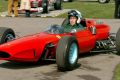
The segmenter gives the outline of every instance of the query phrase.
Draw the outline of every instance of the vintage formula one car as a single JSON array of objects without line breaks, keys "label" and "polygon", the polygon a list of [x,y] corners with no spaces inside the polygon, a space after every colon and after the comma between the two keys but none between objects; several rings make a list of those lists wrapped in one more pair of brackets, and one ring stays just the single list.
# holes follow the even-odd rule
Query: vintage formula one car
[{"label": "vintage formula one car", "polygon": [[57,25],[53,25],[47,30],[43,32],[41,32],[37,34],[27,36],[19,38],[15,38],[15,34],[13,30],[10,28],[4,27],[0,27],[0,59],[3,60],[13,61],[22,62],[37,62],[41,60],[54,59],[55,59],[59,70],[72,70],[77,64],[78,58],[78,54],[82,54],[88,52],[110,52],[117,51],[117,53],[120,53],[120,29],[118,30],[117,35],[115,34],[111,34],[110,32],[110,28],[108,25],[101,23],[102,24],[97,24],[96,21],[92,20],[89,20],[85,19],[80,22],[85,28],[84,30],[76,29],[71,30],[71,32],[65,32],[63,27],[68,21],[66,18],[61,26]]},{"label": "vintage formula one car", "polygon": [[[100,3],[109,3],[111,1],[109,0],[78,0],[81,1],[98,1]],[[62,0],[65,2],[72,2],[76,0],[74,0]]]},{"label": "vintage formula one car", "polygon": [[102,4],[109,3],[111,1],[109,0],[80,0],[83,1],[97,1]]},{"label": "vintage formula one car", "polygon": [[[36,13],[48,13],[49,12],[49,10],[60,10],[61,8],[62,1],[61,0],[29,0],[30,1],[30,5],[28,4],[28,1],[25,0],[19,0],[19,8],[18,8],[19,13],[24,13],[25,11],[26,16],[29,15],[32,13],[36,12]],[[30,7],[30,9],[28,7]],[[20,4],[22,4],[20,5]],[[29,10],[29,11],[28,11]]]},{"label": "vintage formula one car", "polygon": [[75,0],[62,0],[65,2],[73,2]]}]

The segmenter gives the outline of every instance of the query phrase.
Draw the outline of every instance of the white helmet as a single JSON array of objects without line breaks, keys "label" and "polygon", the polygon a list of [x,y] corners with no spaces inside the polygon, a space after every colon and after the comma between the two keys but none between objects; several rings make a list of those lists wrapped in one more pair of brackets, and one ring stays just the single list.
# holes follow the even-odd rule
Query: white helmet
[{"label": "white helmet", "polygon": [[81,23],[80,22],[82,18],[81,12],[80,12],[77,10],[72,10],[68,12],[68,18],[70,19],[71,16],[75,16],[78,20],[77,19],[77,23]]}]

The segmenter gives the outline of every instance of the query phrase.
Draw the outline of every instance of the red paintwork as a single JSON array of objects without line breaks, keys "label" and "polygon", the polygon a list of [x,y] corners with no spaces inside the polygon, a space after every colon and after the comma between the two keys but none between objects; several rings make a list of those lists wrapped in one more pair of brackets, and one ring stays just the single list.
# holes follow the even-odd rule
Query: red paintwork
[{"label": "red paintwork", "polygon": [[[42,0],[38,0],[37,1],[38,1],[38,7],[42,7]],[[36,0],[30,0],[31,4],[31,8],[32,6],[32,2],[35,1],[36,1]]]},{"label": "red paintwork", "polygon": [[[38,8],[41,8],[42,6],[42,0],[29,0],[31,5],[30,4],[31,7],[30,12],[38,12],[38,9],[33,7],[32,1],[33,2],[34,1],[38,1]],[[25,10],[24,9],[20,10],[22,9],[17,10],[20,12],[18,13],[25,12]],[[49,5],[49,1],[51,0],[48,0],[48,3]]]},{"label": "red paintwork", "polygon": [[[10,60],[24,62],[34,62],[38,61],[43,53],[43,52],[45,48],[48,43],[51,43],[55,45],[55,47],[51,48],[48,50],[47,51],[47,55],[48,57],[46,58],[55,58],[56,47],[58,42],[60,39],[60,37],[65,36],[75,36],[78,42],[79,47],[80,51],[80,53],[83,53],[91,51],[95,46],[96,41],[98,40],[107,39],[109,35],[109,31],[110,29],[108,25],[102,24],[95,24],[95,21],[91,20],[87,20],[86,22],[87,26],[85,30],[79,31],[73,34],[72,33],[56,34],[51,34],[44,32],[33,35],[27,36],[20,38],[17,39],[3,44],[1,45],[0,46],[0,53],[3,52],[4,52],[10,55],[11,56],[7,58],[3,58],[1,57],[0,59],[5,60]],[[91,33],[89,28],[93,26],[93,25],[96,26],[97,30],[97,34],[95,35],[94,35]]]}]

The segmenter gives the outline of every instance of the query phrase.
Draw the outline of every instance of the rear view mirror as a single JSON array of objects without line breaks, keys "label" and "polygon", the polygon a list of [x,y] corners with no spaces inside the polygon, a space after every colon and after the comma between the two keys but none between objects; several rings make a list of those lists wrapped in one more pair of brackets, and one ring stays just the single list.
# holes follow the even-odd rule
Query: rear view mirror
[{"label": "rear view mirror", "polygon": [[96,35],[96,28],[97,27],[93,26],[89,28],[91,29],[90,30],[93,35]]}]

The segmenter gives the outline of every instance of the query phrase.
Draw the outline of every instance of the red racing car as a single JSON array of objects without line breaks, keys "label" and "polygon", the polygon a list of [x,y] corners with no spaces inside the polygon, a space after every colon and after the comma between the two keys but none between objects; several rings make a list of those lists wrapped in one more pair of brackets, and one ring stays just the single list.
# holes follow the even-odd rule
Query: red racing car
[{"label": "red racing car", "polygon": [[80,22],[80,24],[84,26],[86,28],[84,30],[76,29],[71,30],[71,32],[66,32],[64,31],[64,27],[61,27],[63,26],[68,22],[67,18],[60,27],[59,25],[51,25],[49,29],[45,31],[34,35],[22,37],[20,38],[15,38],[15,34],[14,32],[11,28],[1,27],[0,28],[0,44],[1,42],[0,49],[0,59],[3,60],[15,61],[22,62],[37,62],[41,60],[54,59],[55,59],[59,70],[70,70],[74,69],[77,64],[78,58],[78,54],[83,54],[87,52],[111,52],[115,51],[119,53],[120,51],[120,28],[118,31],[116,36],[116,34],[112,34],[108,31],[110,31],[110,27],[108,25],[104,24],[97,24],[95,21],[91,20],[87,20],[85,19]]}]

